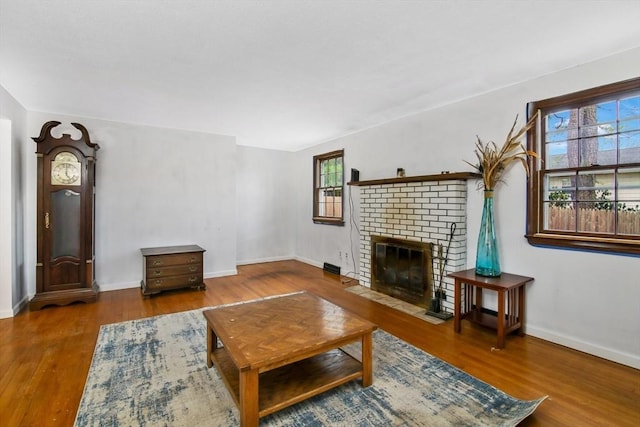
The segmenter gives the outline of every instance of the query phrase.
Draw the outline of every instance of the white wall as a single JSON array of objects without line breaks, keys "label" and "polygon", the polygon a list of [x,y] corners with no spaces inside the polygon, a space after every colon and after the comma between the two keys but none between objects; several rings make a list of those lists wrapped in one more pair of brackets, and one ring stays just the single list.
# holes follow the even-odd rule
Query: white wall
[{"label": "white wall", "polygon": [[[404,167],[408,175],[436,174],[446,169],[453,172],[472,170],[463,160],[473,161],[475,136],[502,143],[517,113],[521,115],[520,124],[524,123],[526,103],[634,77],[640,69],[640,48],[621,54],[418,114],[360,132],[296,153],[297,174],[302,178],[296,181],[297,207],[296,253],[299,258],[318,264],[324,261],[336,261],[338,248],[350,245],[349,228],[312,224],[311,219],[312,155],[344,147],[347,170],[352,167],[360,169],[360,180],[394,177],[397,167]],[[526,178],[520,167],[508,171],[506,178],[509,184],[498,187],[496,194],[496,214],[503,271],[535,277],[535,282],[527,287],[527,333],[539,337],[636,367],[640,367],[640,259],[634,257],[543,248],[531,246],[523,236],[525,232]],[[475,182],[470,182],[468,213],[469,242],[467,268],[475,266],[476,244],[482,206],[482,193],[475,191]],[[358,212],[358,197],[354,213]]]},{"label": "white wall", "polygon": [[[204,256],[205,277],[235,274],[236,264],[235,141],[234,137],[133,125],[79,117],[71,117],[54,114],[29,112],[28,134],[39,135],[42,124],[50,120],[57,120],[63,123],[53,130],[56,136],[64,125],[67,134],[80,136],[70,123],[79,122],[87,128],[92,141],[99,144],[96,167],[96,280],[102,291],[137,286],[142,278],[142,258],[139,249],[143,247],[196,244],[206,249]],[[35,265],[35,193],[36,158],[34,154],[26,160],[26,175],[29,179],[26,211],[27,222],[26,256],[28,265]],[[35,282],[35,271],[29,269],[27,282],[32,286]],[[35,142],[29,141],[30,148],[35,152]],[[30,287],[31,294],[36,288]]]},{"label": "white wall", "polygon": [[23,223],[22,208],[23,204],[21,158],[23,154],[21,150],[21,143],[25,138],[26,111],[4,88],[0,87],[0,118],[1,124],[0,149],[0,318],[10,317],[17,313],[27,302],[27,291],[24,279],[23,244]]},{"label": "white wall", "polygon": [[14,252],[12,246],[12,236],[13,232],[12,215],[14,206],[11,174],[12,168],[12,156],[11,119],[0,117],[0,318],[9,317],[12,315],[13,275]]},{"label": "white wall", "polygon": [[291,209],[293,181],[296,179],[290,166],[294,153],[238,146],[236,152],[236,162],[237,166],[236,177],[237,213],[237,263],[244,264],[294,258],[294,232],[293,221],[294,215]]}]

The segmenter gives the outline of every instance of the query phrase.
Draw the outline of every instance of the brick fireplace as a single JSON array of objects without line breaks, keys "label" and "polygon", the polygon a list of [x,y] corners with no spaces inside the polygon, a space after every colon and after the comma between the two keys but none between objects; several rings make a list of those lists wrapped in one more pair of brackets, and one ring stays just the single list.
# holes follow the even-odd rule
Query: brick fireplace
[{"label": "brick fireplace", "polygon": [[[443,310],[453,313],[453,280],[447,277],[449,273],[466,269],[467,233],[466,206],[467,198],[467,180],[478,177],[471,173],[445,173],[443,174],[353,182],[348,184],[360,187],[360,198],[359,227],[360,231],[359,248],[360,253],[359,272],[359,283],[364,286],[376,289],[376,285],[371,285],[376,273],[371,271],[375,261],[375,244],[372,251],[372,239],[389,238],[410,244],[417,243],[434,244],[436,248],[432,255],[437,256],[437,243],[442,244],[446,250],[452,222],[455,223],[455,233],[449,249],[448,261],[443,273],[442,284],[447,299],[443,302]],[[428,271],[428,276],[435,277],[435,283],[424,283],[432,297],[433,287],[438,285],[440,274],[436,258],[434,272]],[[395,297],[407,300],[396,293]]]}]

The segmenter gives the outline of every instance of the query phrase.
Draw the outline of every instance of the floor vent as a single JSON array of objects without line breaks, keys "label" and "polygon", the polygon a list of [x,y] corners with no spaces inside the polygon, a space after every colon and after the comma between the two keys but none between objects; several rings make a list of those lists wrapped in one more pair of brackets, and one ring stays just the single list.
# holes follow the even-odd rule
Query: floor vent
[{"label": "floor vent", "polygon": [[324,271],[335,274],[340,275],[340,267],[332,264],[328,263],[325,262],[323,268]]}]

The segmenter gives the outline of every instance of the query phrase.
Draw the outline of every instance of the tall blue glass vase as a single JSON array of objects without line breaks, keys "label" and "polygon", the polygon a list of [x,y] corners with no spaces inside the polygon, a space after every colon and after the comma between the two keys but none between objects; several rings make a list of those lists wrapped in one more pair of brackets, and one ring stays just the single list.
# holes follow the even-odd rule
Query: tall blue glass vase
[{"label": "tall blue glass vase", "polygon": [[501,271],[499,259],[499,253],[497,243],[495,228],[493,191],[489,190],[484,192],[484,201],[482,218],[477,246],[476,265],[475,271],[478,275],[490,277],[497,277],[501,275]]}]

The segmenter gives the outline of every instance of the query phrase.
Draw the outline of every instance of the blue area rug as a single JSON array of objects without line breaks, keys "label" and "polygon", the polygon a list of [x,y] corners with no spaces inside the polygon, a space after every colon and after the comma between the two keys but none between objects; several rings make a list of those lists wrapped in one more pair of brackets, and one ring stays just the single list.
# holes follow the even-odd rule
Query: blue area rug
[{"label": "blue area rug", "polygon": [[[239,426],[238,411],[215,368],[206,368],[206,322],[201,309],[102,326],[76,418],[75,426]],[[362,388],[359,381],[354,381],[261,419],[260,426],[481,426],[513,426],[532,413],[545,398],[529,401],[518,400],[440,360],[378,329],[374,334],[374,384],[366,389]],[[359,343],[343,348],[357,358],[360,354]]]}]

